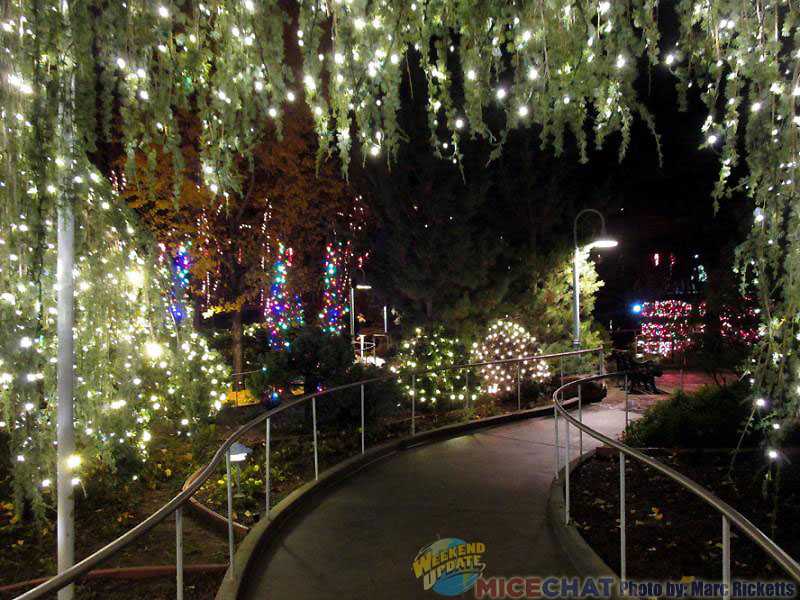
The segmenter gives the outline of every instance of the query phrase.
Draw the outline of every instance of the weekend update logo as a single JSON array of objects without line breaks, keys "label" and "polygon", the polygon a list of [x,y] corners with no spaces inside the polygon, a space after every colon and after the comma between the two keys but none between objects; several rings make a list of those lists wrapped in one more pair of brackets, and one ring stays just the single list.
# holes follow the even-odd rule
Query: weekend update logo
[{"label": "weekend update logo", "polygon": [[459,595],[473,587],[486,566],[480,561],[485,549],[485,543],[468,543],[456,538],[445,538],[436,541],[420,550],[413,563],[413,570],[417,579],[423,578],[424,590],[432,590],[442,595],[451,596]]}]

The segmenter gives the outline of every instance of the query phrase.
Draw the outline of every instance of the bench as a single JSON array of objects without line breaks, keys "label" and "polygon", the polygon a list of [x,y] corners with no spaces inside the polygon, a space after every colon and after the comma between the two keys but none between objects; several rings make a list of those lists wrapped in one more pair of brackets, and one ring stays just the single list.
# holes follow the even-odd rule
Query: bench
[{"label": "bench", "polygon": [[[613,350],[611,358],[615,361],[617,371],[627,371],[628,387],[628,391],[639,390],[645,392],[658,393],[655,383],[655,378],[660,376],[664,373],[651,361],[639,361],[634,358],[630,352],[618,350]],[[624,387],[623,383],[620,387]]]}]

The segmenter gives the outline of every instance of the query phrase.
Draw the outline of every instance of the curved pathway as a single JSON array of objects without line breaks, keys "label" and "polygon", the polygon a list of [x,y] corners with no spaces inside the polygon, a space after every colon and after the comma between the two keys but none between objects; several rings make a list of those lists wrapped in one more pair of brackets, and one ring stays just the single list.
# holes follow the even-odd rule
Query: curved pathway
[{"label": "curved pathway", "polygon": [[[414,578],[412,563],[419,550],[440,537],[456,537],[468,542],[483,542],[486,546],[483,558],[486,568],[483,576],[516,576],[577,575],[567,557],[562,553],[546,520],[546,503],[554,473],[553,418],[538,418],[487,429],[452,439],[408,449],[372,464],[322,496],[284,526],[276,538],[253,559],[263,564],[263,569],[254,568],[242,587],[241,599],[297,600],[335,598],[382,600],[439,597],[432,591],[423,591],[422,580]],[[584,422],[609,436],[616,436],[624,427],[624,412],[618,403],[606,401],[583,409]],[[571,428],[572,456],[577,455],[577,430]],[[584,435],[584,450],[598,445],[594,440]],[[563,421],[560,432],[563,453]]]}]

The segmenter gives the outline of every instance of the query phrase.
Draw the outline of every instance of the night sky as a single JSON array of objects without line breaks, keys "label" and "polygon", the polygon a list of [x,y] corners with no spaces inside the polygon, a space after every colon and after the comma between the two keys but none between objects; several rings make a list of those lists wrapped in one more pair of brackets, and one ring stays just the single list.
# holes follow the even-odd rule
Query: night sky
[{"label": "night sky", "polygon": [[[711,194],[719,169],[718,155],[711,149],[699,149],[702,139],[700,127],[708,112],[691,90],[688,112],[679,112],[674,79],[662,68],[652,71],[650,91],[647,95],[647,76],[640,77],[644,102],[654,114],[661,138],[663,163],[659,165],[653,136],[640,121],[636,123],[627,156],[619,164],[607,151],[600,154],[589,168],[596,173],[605,171],[611,187],[612,203],[607,215],[609,231],[621,242],[618,248],[604,251],[598,262],[598,271],[607,284],[598,295],[596,317],[607,327],[609,319],[614,319],[614,328],[633,325],[630,308],[634,302],[652,300],[689,290],[686,280],[696,274],[694,268],[702,264],[709,277],[706,286],[723,285],[721,280],[729,276],[734,247],[744,239],[747,207],[744,196],[734,196],[721,202],[719,211],[715,212]],[[654,266],[652,255],[659,252],[659,269]],[[669,275],[669,254],[674,256],[675,262]]]}]

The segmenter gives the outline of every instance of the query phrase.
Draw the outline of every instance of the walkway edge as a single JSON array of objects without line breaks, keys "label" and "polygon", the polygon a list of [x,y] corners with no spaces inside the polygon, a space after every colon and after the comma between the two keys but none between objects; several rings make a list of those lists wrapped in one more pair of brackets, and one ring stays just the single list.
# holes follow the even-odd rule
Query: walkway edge
[{"label": "walkway edge", "polygon": [[[559,470],[559,479],[552,482],[547,505],[547,517],[560,546],[574,567],[581,577],[611,577],[618,583],[619,577],[603,560],[586,541],[574,525],[568,525],[564,524],[565,504],[563,485],[565,480],[565,468]],[[594,457],[596,448],[572,460],[569,466],[571,474],[576,468]],[[614,584],[611,598],[619,599],[618,584]]]},{"label": "walkway edge", "polygon": [[[216,600],[237,600],[243,582],[248,574],[250,559],[260,546],[267,543],[308,501],[377,461],[392,455],[399,451],[460,436],[473,431],[526,419],[551,416],[553,412],[552,406],[546,406],[452,425],[420,433],[414,436],[388,442],[369,450],[364,453],[343,461],[321,473],[318,480],[308,482],[287,496],[270,511],[269,519],[263,518],[255,524],[241,542],[235,553],[234,564],[235,572],[227,571],[222,584],[216,595]],[[569,409],[577,408],[578,402],[576,398],[563,403],[564,408]]]}]

